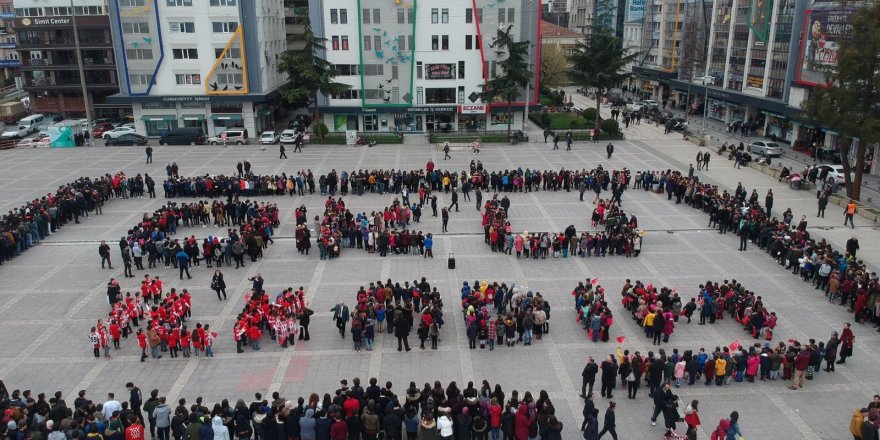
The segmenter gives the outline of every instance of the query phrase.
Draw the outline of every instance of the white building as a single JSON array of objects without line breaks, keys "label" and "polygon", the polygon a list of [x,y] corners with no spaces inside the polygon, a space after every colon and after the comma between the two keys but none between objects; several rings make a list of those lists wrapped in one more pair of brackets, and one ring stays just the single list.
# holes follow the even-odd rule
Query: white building
[{"label": "white building", "polygon": [[[326,39],[325,57],[337,69],[336,81],[350,85],[351,89],[337,96],[321,96],[318,103],[325,122],[331,132],[350,130],[417,132],[439,130],[469,130],[474,131],[506,129],[509,116],[506,103],[485,103],[480,100],[481,85],[498,73],[498,57],[491,45],[498,30],[511,27],[517,41],[531,40],[531,71],[538,72],[540,46],[539,41],[540,1],[510,0],[503,2],[484,0],[449,0],[441,2],[420,2],[417,7],[412,0],[310,0],[310,17],[315,34]],[[514,106],[514,126],[521,127],[526,92],[524,88],[520,99]],[[528,102],[537,104],[537,77],[530,89]]]},{"label": "white building", "polygon": [[282,0],[120,0],[109,2],[120,83],[120,93],[111,99],[131,103],[138,131],[154,138],[175,127],[200,127],[209,135],[217,134],[227,127],[245,127],[252,137],[272,125],[278,100],[278,89],[287,78],[276,70],[279,58],[287,47],[285,31],[285,13]]}]

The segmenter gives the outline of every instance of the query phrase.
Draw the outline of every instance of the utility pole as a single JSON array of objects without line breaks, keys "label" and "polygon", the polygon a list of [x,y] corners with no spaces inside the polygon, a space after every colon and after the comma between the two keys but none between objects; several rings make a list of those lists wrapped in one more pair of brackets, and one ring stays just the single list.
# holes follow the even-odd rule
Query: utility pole
[{"label": "utility pole", "polygon": [[91,145],[94,140],[92,137],[92,111],[84,74],[83,59],[81,51],[80,41],[78,32],[77,17],[75,13],[74,4],[73,0],[70,0],[70,11],[72,15],[72,22],[74,37],[75,48],[81,88],[86,116],[87,124],[85,135],[88,138],[84,139],[86,145]]},{"label": "utility pole", "polygon": [[[533,0],[529,0],[528,5],[527,31],[528,45],[528,54],[527,56],[529,67],[532,63],[532,55],[531,57],[532,50],[531,29],[532,18]],[[523,121],[522,129],[523,133],[527,135],[528,127],[528,121],[530,98],[530,86],[531,80],[526,85],[525,101]],[[535,70],[539,71],[540,66],[535,66]]]}]

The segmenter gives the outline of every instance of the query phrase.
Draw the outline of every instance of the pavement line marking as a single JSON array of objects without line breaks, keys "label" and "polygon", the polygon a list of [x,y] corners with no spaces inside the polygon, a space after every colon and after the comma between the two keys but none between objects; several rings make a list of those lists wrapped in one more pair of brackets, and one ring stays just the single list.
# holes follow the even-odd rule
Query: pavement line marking
[{"label": "pavement line marking", "polygon": [[783,414],[803,435],[806,440],[817,440],[821,438],[787,403],[786,401],[777,394],[764,392],[765,395]]},{"label": "pavement line marking", "polygon": [[107,365],[109,365],[110,361],[105,359],[99,359],[91,358],[99,362],[92,367],[75,388],[69,390],[65,395],[76,395],[78,391],[87,389],[94,381]]},{"label": "pavement line marking", "polygon": [[190,379],[192,375],[199,363],[201,358],[191,357],[187,362],[187,363],[183,370],[175,381],[171,388],[166,395],[167,397],[167,401],[172,402],[177,401],[181,392]]}]

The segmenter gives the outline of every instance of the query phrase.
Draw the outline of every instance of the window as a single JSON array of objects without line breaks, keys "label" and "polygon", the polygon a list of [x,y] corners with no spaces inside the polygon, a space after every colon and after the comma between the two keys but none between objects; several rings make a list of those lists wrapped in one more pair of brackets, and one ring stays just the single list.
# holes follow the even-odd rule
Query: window
[{"label": "window", "polygon": [[363,24],[371,24],[371,18],[370,9],[362,9],[362,20]]},{"label": "window", "polygon": [[505,23],[506,15],[506,8],[499,8],[498,11],[498,24]]},{"label": "window", "polygon": [[399,79],[399,66],[397,62],[396,61],[392,63],[392,68],[391,79],[394,80]]},{"label": "window", "polygon": [[339,64],[334,66],[334,70],[338,76],[354,76],[358,75],[358,65],[352,64]]},{"label": "window", "polygon": [[449,23],[449,9],[445,8],[441,10],[441,22],[447,24],[445,23]]},{"label": "window", "polygon": [[410,36],[407,36],[408,41],[408,45],[409,49],[414,51],[415,49],[415,43],[414,36],[412,35],[408,35]]},{"label": "window", "polygon": [[331,44],[332,50],[339,50],[339,37],[337,36],[332,36],[331,40]]},{"label": "window", "polygon": [[398,24],[404,24],[405,22],[405,17],[406,13],[405,9],[401,8],[397,8],[397,16]]},{"label": "window", "polygon": [[[241,59],[241,48],[231,47],[226,51],[225,59]],[[223,53],[224,48],[214,48],[215,55],[215,59],[220,58]]]},{"label": "window", "polygon": [[449,50],[449,39],[448,35],[444,35],[442,36],[442,40],[441,49],[444,50]]},{"label": "window", "polygon": [[47,15],[58,16],[66,16],[70,15],[70,7],[45,7]]},{"label": "window", "polygon": [[474,49],[480,49],[482,46],[482,36],[480,35],[476,35],[475,38],[475,45]]},{"label": "window", "polygon": [[477,8],[477,21],[482,24],[483,22],[483,8]]},{"label": "window", "polygon": [[75,15],[79,16],[94,15],[104,15],[104,10],[103,6],[75,6],[74,11]]},{"label": "window", "polygon": [[436,25],[439,21],[439,9],[437,8],[432,8],[431,11],[431,23]]},{"label": "window", "polygon": [[419,61],[419,62],[416,63],[416,75],[417,79],[422,79],[423,77],[423,63]]},{"label": "window", "polygon": [[508,9],[508,23],[513,24],[515,23],[515,8],[511,8],[513,7],[509,8]]},{"label": "window", "polygon": [[[119,5],[121,7],[136,7],[140,6],[141,7],[145,5],[145,0],[120,0]],[[169,0],[169,3],[171,3],[171,0]]]},{"label": "window", "polygon": [[212,22],[212,31],[215,33],[232,33],[237,30],[238,22]]},{"label": "window", "polygon": [[338,10],[336,9],[330,9],[330,23],[333,24],[338,24]]},{"label": "window", "polygon": [[210,0],[210,6],[236,6],[237,2],[237,0]]},{"label": "window", "polygon": [[464,86],[459,86],[458,89],[458,103],[464,103],[465,101],[465,90]]},{"label": "window", "polygon": [[465,38],[465,49],[467,50],[471,50],[473,47],[473,37],[470,35],[466,35]]},{"label": "window", "polygon": [[152,49],[126,49],[126,56],[128,60],[148,60],[153,59]]},{"label": "window", "polygon": [[349,43],[348,36],[342,36],[341,39],[342,45],[342,50],[349,50]]},{"label": "window", "polygon": [[175,76],[176,84],[181,85],[197,85],[201,84],[200,74],[176,74]]},{"label": "window", "polygon": [[384,76],[384,64],[364,64],[364,69],[363,76]]},{"label": "window", "polygon": [[194,28],[194,22],[170,22],[169,24],[171,33],[195,33]]},{"label": "window", "polygon": [[176,103],[172,102],[145,102],[141,104],[143,109],[176,109]]},{"label": "window", "polygon": [[182,6],[192,6],[192,0],[167,0],[167,6],[175,7]]},{"label": "window", "polygon": [[364,99],[373,100],[379,99],[380,97],[380,89],[366,89],[363,91],[363,95]]},{"label": "window", "polygon": [[455,102],[456,96],[456,87],[450,87],[448,88],[428,88],[426,91],[427,104],[450,104]]},{"label": "window", "polygon": [[149,33],[149,27],[147,22],[132,22],[128,23],[122,23],[123,33],[128,34],[142,34]]},{"label": "window", "polygon": [[473,21],[473,9],[471,8],[467,8],[466,11],[465,17],[466,23],[472,23]]},{"label": "window", "polygon": [[32,8],[16,8],[14,9],[16,16],[21,17],[28,17],[43,16],[43,8],[34,7]]},{"label": "window", "polygon": [[416,103],[419,104],[424,104],[424,88],[422,87],[417,87],[416,96]]},{"label": "window", "polygon": [[414,8],[410,8],[408,9],[407,18],[407,23],[409,24],[413,24],[415,20],[414,19]]},{"label": "window", "polygon": [[458,64],[458,78],[460,79],[464,79],[465,77],[465,61],[459,61]]},{"label": "window", "polygon": [[377,35],[373,37],[374,41],[373,42],[373,46],[374,50],[382,50],[382,37]]},{"label": "window", "polygon": [[405,51],[407,46],[406,45],[406,36],[400,34],[397,38],[398,50],[401,51]]},{"label": "window", "polygon": [[432,35],[432,42],[431,46],[432,50],[439,50],[439,36],[437,35]]},{"label": "window", "polygon": [[340,24],[347,24],[347,9],[340,9]]},{"label": "window", "polygon": [[350,89],[348,90],[342,91],[338,93],[330,96],[334,99],[359,99],[359,90]]},{"label": "window", "polygon": [[152,75],[148,74],[129,74],[129,81],[130,85],[149,85],[152,80]]},{"label": "window", "polygon": [[185,48],[183,49],[173,49],[172,51],[174,59],[198,59],[198,53],[197,49],[193,48]]},{"label": "window", "polygon": [[215,75],[215,78],[218,84],[243,84],[243,74],[227,73],[220,73]]},{"label": "window", "polygon": [[381,20],[380,19],[380,9],[374,9],[373,8],[372,13],[373,24],[380,24]]},{"label": "window", "polygon": [[371,37],[369,36],[364,36],[363,39],[363,49],[364,51],[368,51],[372,50],[371,47]]}]

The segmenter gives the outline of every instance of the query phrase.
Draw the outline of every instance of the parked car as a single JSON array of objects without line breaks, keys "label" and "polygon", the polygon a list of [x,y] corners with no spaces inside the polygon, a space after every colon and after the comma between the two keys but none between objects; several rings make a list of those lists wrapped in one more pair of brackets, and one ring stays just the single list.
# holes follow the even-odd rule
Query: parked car
[{"label": "parked car", "polygon": [[31,127],[24,125],[17,126],[11,126],[6,129],[0,136],[2,138],[5,140],[12,139],[19,139],[24,137],[31,133]]},{"label": "parked car", "polygon": [[[834,164],[821,164],[817,166],[820,177],[823,172],[827,172],[825,179],[833,178],[835,182],[839,185],[843,185],[845,182],[845,174],[844,169],[842,165]],[[850,180],[854,182],[855,176],[851,170],[850,175]]]},{"label": "parked car", "polygon": [[161,145],[200,145],[206,143],[206,138],[201,128],[185,127],[170,130],[166,135],[160,138],[159,143]]},{"label": "parked car", "polygon": [[266,131],[261,134],[260,139],[260,144],[274,144],[279,142],[281,136],[277,132],[273,131]]},{"label": "parked car", "polygon": [[659,106],[658,102],[654,100],[646,100],[641,104],[648,110],[656,110],[660,107]]},{"label": "parked car", "polygon": [[[211,137],[207,140],[211,145],[226,144],[235,144],[237,145],[248,144],[248,134],[246,129],[227,129],[220,133],[219,135]],[[225,134],[225,140],[223,139]]]},{"label": "parked car", "polygon": [[114,138],[105,138],[105,146],[144,146],[148,144],[148,139],[144,136],[134,133],[127,133]]},{"label": "parked car", "polygon": [[764,156],[769,156],[776,157],[781,156],[783,151],[781,147],[775,142],[756,141],[750,144],[749,144],[747,148],[748,152]]},{"label": "parked car", "polygon": [[309,126],[312,122],[312,118],[306,114],[299,114],[294,117],[288,124],[288,128],[291,129],[297,128],[298,125],[304,128]]},{"label": "parked car", "polygon": [[136,132],[133,127],[118,127],[111,130],[105,132],[101,135],[105,139],[113,139],[126,134],[132,134]]},{"label": "parked car", "polygon": [[48,147],[49,143],[48,137],[35,137],[33,138],[29,138],[23,139],[17,143],[17,148],[25,148]]},{"label": "parked car", "polygon": [[282,131],[280,138],[280,142],[283,144],[290,144],[294,143],[298,134],[297,130],[290,129]]},{"label": "parked car", "polygon": [[639,102],[631,102],[626,104],[626,108],[630,111],[635,112],[641,111],[643,106],[643,104]]},{"label": "parked car", "polygon": [[96,124],[93,129],[92,134],[94,138],[101,138],[105,132],[112,131],[115,127],[108,122],[101,122],[103,123]]}]

